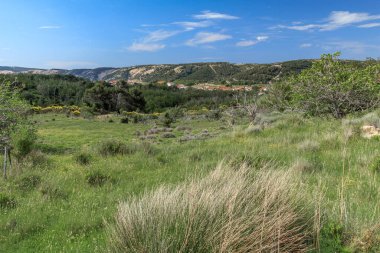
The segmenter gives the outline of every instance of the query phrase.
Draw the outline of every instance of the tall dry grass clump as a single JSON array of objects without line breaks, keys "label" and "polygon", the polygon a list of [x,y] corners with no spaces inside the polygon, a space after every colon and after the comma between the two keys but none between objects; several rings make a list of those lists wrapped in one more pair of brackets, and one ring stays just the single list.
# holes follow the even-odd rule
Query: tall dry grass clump
[{"label": "tall dry grass clump", "polygon": [[110,252],[235,252],[308,252],[313,232],[313,215],[310,206],[300,194],[300,186],[293,180],[295,176],[294,172],[286,172],[270,170],[269,165],[258,173],[244,165],[238,169],[220,165],[205,178],[182,184],[176,187],[162,187],[141,197],[119,204],[115,224],[109,225],[110,247]]}]

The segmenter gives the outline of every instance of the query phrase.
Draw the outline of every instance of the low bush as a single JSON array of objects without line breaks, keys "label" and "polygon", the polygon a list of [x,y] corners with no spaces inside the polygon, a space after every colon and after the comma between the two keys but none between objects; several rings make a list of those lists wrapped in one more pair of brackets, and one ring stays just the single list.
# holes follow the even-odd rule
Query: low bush
[{"label": "low bush", "polygon": [[95,171],[90,173],[86,176],[86,180],[89,185],[94,187],[98,187],[102,186],[109,180],[109,176],[106,175],[99,171]]},{"label": "low bush", "polygon": [[68,193],[67,193],[59,188],[49,183],[42,183],[40,187],[40,191],[44,198],[51,200],[61,199],[66,200],[68,197]]},{"label": "low bush", "polygon": [[121,118],[120,121],[120,123],[127,124],[129,123],[129,120],[126,116],[125,118]]},{"label": "low bush", "polygon": [[49,160],[47,156],[42,152],[38,150],[33,150],[25,157],[24,161],[30,164],[30,166],[34,168],[37,167],[41,167],[47,165],[49,162]]},{"label": "low bush", "polygon": [[109,247],[111,252],[250,252],[307,252],[311,247],[313,230],[312,226],[313,214],[311,205],[300,194],[298,183],[294,183],[295,174],[290,172],[270,171],[263,171],[256,173],[251,169],[244,165],[236,169],[227,168],[220,166],[208,176],[201,180],[196,180],[173,187],[162,187],[155,191],[138,198],[119,204],[115,224],[108,226],[109,232]]},{"label": "low bush", "polygon": [[91,154],[90,154],[86,152],[81,152],[77,154],[76,154],[74,158],[77,163],[81,165],[87,165],[91,163],[92,158]]},{"label": "low bush", "polygon": [[135,146],[129,145],[121,141],[117,140],[107,140],[100,143],[98,149],[99,154],[103,156],[109,156],[122,155],[131,154],[135,152],[136,150]]},{"label": "low bush", "polygon": [[174,138],[177,136],[175,134],[171,133],[164,133],[160,136],[163,138]]},{"label": "low bush", "polygon": [[16,131],[12,137],[13,153],[16,157],[19,160],[23,159],[25,156],[32,152],[35,143],[37,138],[37,136],[34,129],[30,127],[21,127]]},{"label": "low bush", "polygon": [[8,196],[4,194],[0,193],[0,209],[8,209],[15,208],[17,206],[17,202],[16,202],[15,198]]},{"label": "low bush", "polygon": [[42,181],[40,176],[36,175],[29,175],[21,178],[18,183],[18,187],[22,190],[24,191],[28,191],[34,189],[38,186],[40,185],[41,181]]}]

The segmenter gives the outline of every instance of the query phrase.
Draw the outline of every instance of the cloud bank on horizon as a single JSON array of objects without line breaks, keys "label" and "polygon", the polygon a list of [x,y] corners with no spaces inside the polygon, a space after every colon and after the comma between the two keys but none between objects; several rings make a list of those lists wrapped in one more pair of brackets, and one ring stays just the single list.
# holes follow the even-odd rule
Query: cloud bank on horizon
[{"label": "cloud bank on horizon", "polygon": [[[106,2],[98,0],[85,0],[69,1],[66,5],[58,1],[36,0],[33,4],[18,0],[1,4],[4,14],[0,19],[0,28],[4,32],[0,42],[0,57],[2,65],[54,68],[67,67],[122,66],[140,64],[171,63],[217,60],[235,62],[268,62],[304,58],[315,58],[324,53],[342,51],[344,58],[362,59],[369,57],[380,57],[380,2],[372,0],[355,1],[351,0],[340,3],[322,0],[317,3],[305,3],[300,0],[294,0],[292,6],[273,0],[263,2],[238,0],[202,1],[188,3],[171,0],[159,1],[148,0],[143,4],[112,0]],[[16,8],[23,15],[14,16]]]}]

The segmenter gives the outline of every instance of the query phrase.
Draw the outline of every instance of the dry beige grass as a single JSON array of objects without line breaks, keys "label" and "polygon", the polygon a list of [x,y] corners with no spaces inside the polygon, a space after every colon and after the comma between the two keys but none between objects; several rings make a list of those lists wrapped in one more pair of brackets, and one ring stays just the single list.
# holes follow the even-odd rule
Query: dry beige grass
[{"label": "dry beige grass", "polygon": [[265,166],[260,172],[256,172],[244,165],[237,169],[232,169],[228,166],[220,165],[204,179],[184,183],[176,187],[162,187],[141,197],[119,204],[115,224],[109,225],[110,251],[115,252],[222,252],[307,252],[310,248],[310,242],[313,235],[313,225],[314,213],[307,202],[300,193],[300,185],[295,182],[296,174],[290,171],[276,171],[269,166]]}]

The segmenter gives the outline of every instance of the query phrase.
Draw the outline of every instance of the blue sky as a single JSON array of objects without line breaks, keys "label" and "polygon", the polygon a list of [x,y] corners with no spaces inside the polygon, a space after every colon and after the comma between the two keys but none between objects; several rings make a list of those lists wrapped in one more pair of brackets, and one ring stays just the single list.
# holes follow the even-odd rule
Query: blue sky
[{"label": "blue sky", "polygon": [[380,57],[380,0],[374,0],[260,0],[133,0],[0,0],[0,66],[17,66],[47,68],[91,68],[103,66],[117,67],[144,64],[179,63],[211,61],[226,61],[238,63],[262,63],[305,58],[317,58],[323,53],[342,51],[342,58],[359,59]]}]

